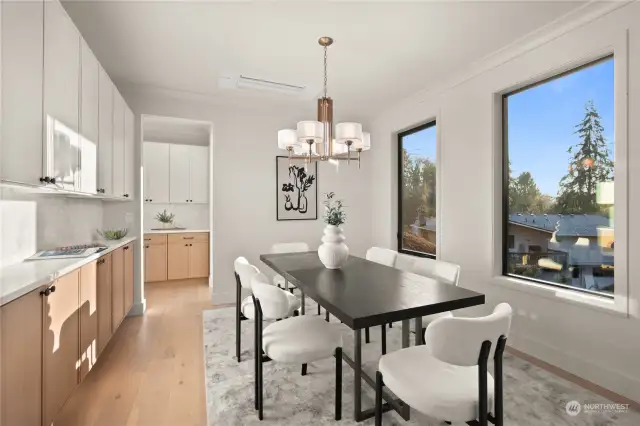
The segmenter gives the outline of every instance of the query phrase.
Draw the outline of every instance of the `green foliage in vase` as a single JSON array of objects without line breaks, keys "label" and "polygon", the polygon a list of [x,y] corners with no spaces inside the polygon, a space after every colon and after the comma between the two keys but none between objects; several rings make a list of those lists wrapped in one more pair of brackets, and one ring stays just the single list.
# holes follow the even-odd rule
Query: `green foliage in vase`
[{"label": "green foliage in vase", "polygon": [[325,194],[325,200],[323,203],[325,207],[325,213],[323,218],[325,223],[329,225],[339,226],[345,223],[346,219],[346,214],[343,210],[343,204],[342,200],[333,200],[335,194],[334,192],[330,192]]},{"label": "green foliage in vase", "polygon": [[114,229],[102,230],[98,230],[98,232],[101,236],[107,240],[118,240],[124,238],[128,233],[128,229],[126,228],[122,228],[124,229]]},{"label": "green foliage in vase", "polygon": [[156,214],[155,219],[163,223],[167,224],[172,223],[175,217],[176,216],[172,213],[168,213],[166,209],[162,212],[160,212]]}]

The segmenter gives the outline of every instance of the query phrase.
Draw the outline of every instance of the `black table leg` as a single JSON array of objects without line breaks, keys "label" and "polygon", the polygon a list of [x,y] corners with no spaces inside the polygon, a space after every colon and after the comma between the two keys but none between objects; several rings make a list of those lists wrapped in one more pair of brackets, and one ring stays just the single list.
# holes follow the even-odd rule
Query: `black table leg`
[{"label": "black table leg", "polygon": [[402,348],[406,348],[409,347],[410,343],[409,335],[410,333],[410,320],[408,319],[406,320],[402,320]]},{"label": "black table leg", "polygon": [[422,344],[422,319],[423,318],[419,317],[414,319],[415,337],[414,342],[415,346],[418,346]]},{"label": "black table leg", "polygon": [[361,376],[362,372],[361,357],[361,330],[354,330],[354,367],[353,365],[354,373],[354,419],[356,422],[360,421],[361,411]]}]

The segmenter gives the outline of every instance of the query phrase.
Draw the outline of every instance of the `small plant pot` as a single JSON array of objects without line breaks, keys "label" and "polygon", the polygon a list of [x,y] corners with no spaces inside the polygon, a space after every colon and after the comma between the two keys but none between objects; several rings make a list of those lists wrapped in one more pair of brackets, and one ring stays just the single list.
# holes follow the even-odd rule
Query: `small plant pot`
[{"label": "small plant pot", "polygon": [[164,229],[170,229],[174,227],[173,222],[161,222],[161,228]]}]

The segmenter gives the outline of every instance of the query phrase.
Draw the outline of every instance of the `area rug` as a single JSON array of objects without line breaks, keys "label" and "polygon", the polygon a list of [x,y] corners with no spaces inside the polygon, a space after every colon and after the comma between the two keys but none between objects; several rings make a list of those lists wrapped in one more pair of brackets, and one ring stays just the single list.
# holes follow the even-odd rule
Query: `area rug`
[{"label": "area rug", "polygon": [[[242,351],[240,364],[235,360],[235,307],[204,311],[203,316],[204,350],[206,378],[207,417],[209,426],[232,425],[277,425],[281,426],[322,425],[374,425],[373,418],[357,424],[353,419],[353,372],[347,364],[343,363],[343,417],[338,423],[334,419],[334,391],[335,379],[333,358],[309,364],[307,376],[300,375],[300,366],[269,362],[264,364],[264,420],[260,422],[254,409],[253,321],[242,321]],[[578,426],[605,425],[640,426],[640,413],[632,411],[620,412],[598,410],[567,413],[567,402],[574,401],[583,404],[607,404],[608,400],[510,354],[506,353],[504,361],[505,401],[505,425],[529,426],[548,425],[574,425]],[[362,345],[364,370],[374,376],[380,352],[380,327],[371,329],[371,343]],[[442,421],[428,418],[412,410],[410,421],[406,422],[394,412],[385,413],[383,419],[384,425],[445,425]],[[388,352],[401,348],[401,325],[397,325],[387,331]],[[330,322],[344,332],[344,351],[351,355],[353,343],[353,332],[332,317]],[[363,381],[362,409],[374,406],[374,391]],[[306,313],[316,315],[315,304],[310,303]]]}]

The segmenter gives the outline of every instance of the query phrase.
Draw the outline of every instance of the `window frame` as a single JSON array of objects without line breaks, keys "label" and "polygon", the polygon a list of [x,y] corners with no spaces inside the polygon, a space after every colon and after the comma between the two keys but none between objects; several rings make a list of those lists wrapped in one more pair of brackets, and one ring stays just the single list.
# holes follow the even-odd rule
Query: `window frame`
[{"label": "window frame", "polygon": [[[509,160],[508,149],[509,145],[508,134],[508,97],[550,82],[581,71],[609,60],[613,60],[615,69],[616,60],[614,52],[597,58],[555,74],[510,91],[501,94],[501,106],[502,132],[501,136],[502,166],[501,198],[502,208],[501,223],[502,230],[501,253],[501,276],[543,285],[552,288],[558,288],[582,294],[595,296],[609,300],[614,300],[616,296],[616,291],[610,294],[534,278],[516,274],[508,273],[508,258],[509,192]],[[618,104],[614,99],[614,132],[616,125],[616,117],[620,112],[616,111]],[[617,141],[614,139],[614,150],[617,150]],[[617,78],[614,70],[614,86]],[[614,96],[618,95],[614,88]]]},{"label": "window frame", "polygon": [[[398,156],[397,170],[397,252],[418,257],[436,259],[438,252],[438,215],[439,210],[438,207],[439,185],[438,186],[439,176],[438,152],[439,150],[438,144],[439,136],[437,132],[437,117],[424,123],[401,132],[397,133],[397,158]],[[402,221],[403,213],[402,205],[403,197],[403,179],[404,175],[403,152],[403,138],[431,127],[436,127],[436,157],[435,161],[436,167],[436,254],[426,253],[412,250],[404,249],[402,245],[403,225]]]}]

